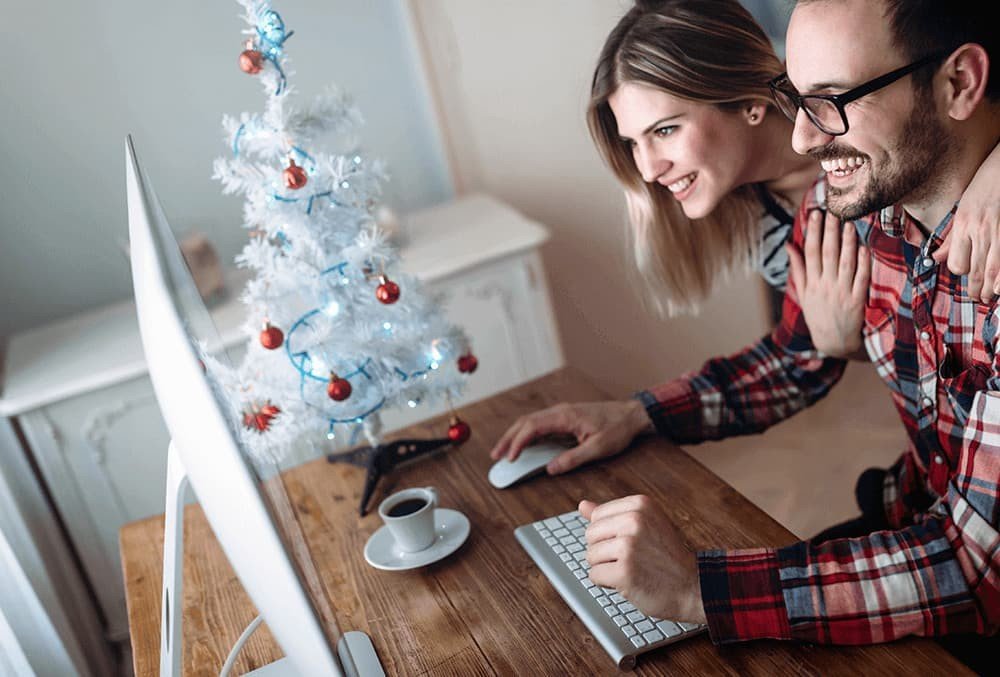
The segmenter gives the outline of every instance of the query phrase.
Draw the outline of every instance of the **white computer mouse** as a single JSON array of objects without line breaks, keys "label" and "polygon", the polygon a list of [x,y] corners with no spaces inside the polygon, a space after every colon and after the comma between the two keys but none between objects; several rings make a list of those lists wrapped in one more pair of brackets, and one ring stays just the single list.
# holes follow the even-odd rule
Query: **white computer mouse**
[{"label": "white computer mouse", "polygon": [[541,442],[524,448],[518,457],[512,462],[504,458],[496,462],[490,469],[488,473],[488,480],[495,487],[499,489],[506,488],[522,480],[542,472],[551,460],[570,447],[565,445],[552,442]]}]

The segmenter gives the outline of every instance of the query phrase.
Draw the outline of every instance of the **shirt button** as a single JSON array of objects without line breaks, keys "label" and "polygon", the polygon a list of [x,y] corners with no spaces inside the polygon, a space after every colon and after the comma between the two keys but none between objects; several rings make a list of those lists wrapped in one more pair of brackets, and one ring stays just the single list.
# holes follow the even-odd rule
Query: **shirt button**
[{"label": "shirt button", "polygon": [[933,404],[933,400],[929,397],[925,395],[922,399],[924,406],[930,406]]},{"label": "shirt button", "polygon": [[929,332],[925,331],[921,331],[920,336],[921,340],[929,340],[930,336]]},{"label": "shirt button", "polygon": [[924,257],[921,262],[924,267],[926,268],[930,268],[935,264],[934,260],[930,257]]},{"label": "shirt button", "polygon": [[939,455],[935,455],[934,458],[934,462],[939,465],[944,463],[944,462],[943,458]]}]

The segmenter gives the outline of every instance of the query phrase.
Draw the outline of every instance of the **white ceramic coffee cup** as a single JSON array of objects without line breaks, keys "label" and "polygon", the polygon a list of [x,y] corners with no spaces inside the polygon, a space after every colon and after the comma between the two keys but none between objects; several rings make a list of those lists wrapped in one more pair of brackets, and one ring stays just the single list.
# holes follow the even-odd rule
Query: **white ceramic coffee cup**
[{"label": "white ceramic coffee cup", "polygon": [[[393,536],[399,549],[404,552],[417,552],[427,548],[435,541],[434,511],[438,504],[438,496],[434,487],[425,487],[402,490],[391,495],[381,502],[378,509],[379,514]],[[419,508],[406,514],[393,515],[393,510],[397,511],[406,504],[411,501],[424,503]]]}]

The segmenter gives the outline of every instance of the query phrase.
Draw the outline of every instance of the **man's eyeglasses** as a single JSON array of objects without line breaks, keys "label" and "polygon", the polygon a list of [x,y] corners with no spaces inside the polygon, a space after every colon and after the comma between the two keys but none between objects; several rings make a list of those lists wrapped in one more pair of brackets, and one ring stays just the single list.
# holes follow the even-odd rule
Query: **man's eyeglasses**
[{"label": "man's eyeglasses", "polygon": [[774,101],[781,112],[794,122],[799,108],[803,110],[814,125],[828,135],[837,136],[845,134],[849,127],[844,107],[849,103],[883,88],[909,74],[946,56],[948,52],[938,52],[876,78],[841,94],[818,94],[800,95],[788,79],[786,72],[770,81],[769,85]]}]

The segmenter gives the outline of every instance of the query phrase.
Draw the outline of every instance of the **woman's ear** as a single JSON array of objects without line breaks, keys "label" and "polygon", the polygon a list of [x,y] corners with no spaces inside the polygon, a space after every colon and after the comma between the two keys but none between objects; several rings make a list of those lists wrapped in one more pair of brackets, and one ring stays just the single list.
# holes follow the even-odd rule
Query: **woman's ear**
[{"label": "woman's ear", "polygon": [[956,120],[965,120],[969,118],[982,101],[989,76],[989,56],[981,45],[974,43],[966,43],[957,48],[943,63],[940,74],[945,78],[945,89],[942,94],[948,115]]},{"label": "woman's ear", "polygon": [[752,126],[759,125],[763,120],[767,110],[767,105],[760,102],[749,104],[743,108],[743,112],[748,123]]}]

